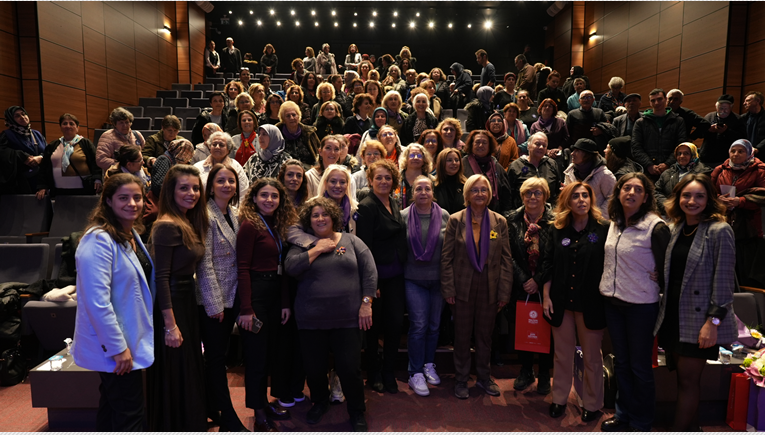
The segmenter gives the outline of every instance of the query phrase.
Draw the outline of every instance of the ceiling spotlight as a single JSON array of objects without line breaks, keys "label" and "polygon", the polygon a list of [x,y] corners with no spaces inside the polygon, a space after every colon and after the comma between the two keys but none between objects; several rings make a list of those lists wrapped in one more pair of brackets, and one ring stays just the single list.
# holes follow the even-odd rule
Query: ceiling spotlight
[{"label": "ceiling spotlight", "polygon": [[295,11],[293,10],[290,11],[290,12],[293,17],[295,15]]},{"label": "ceiling spotlight", "polygon": [[234,12],[230,11],[229,10],[229,14],[232,14]]},{"label": "ceiling spotlight", "polygon": [[277,26],[281,26],[281,22],[279,21],[277,21],[276,24]]},{"label": "ceiling spotlight", "polygon": [[243,21],[241,20],[239,20],[238,23],[239,25],[243,25]]},{"label": "ceiling spotlight", "polygon": [[373,16],[377,17],[375,16],[377,16],[377,12],[375,11],[373,11]]},{"label": "ceiling spotlight", "polygon": [[260,26],[262,25],[262,21],[261,20],[257,20],[257,25]]},{"label": "ceiling spotlight", "polygon": [[354,12],[354,16],[358,16],[358,13],[356,12]]},{"label": "ceiling spotlight", "polygon": [[472,28],[472,24],[468,24],[467,26],[468,28]]},{"label": "ceiling spotlight", "polygon": [[316,22],[314,23],[316,28],[317,27],[319,26],[319,22]]},{"label": "ceiling spotlight", "polygon": [[418,11],[416,14],[416,17],[419,17],[420,15],[420,14]]},{"label": "ceiling spotlight", "polygon": [[315,16],[316,14],[315,10],[312,10],[311,13],[312,16]]},{"label": "ceiling spotlight", "polygon": [[370,22],[369,25],[370,28],[374,27],[374,22]]},{"label": "ceiling spotlight", "polygon": [[357,27],[357,23],[354,22],[353,25],[353,27]]},{"label": "ceiling spotlight", "polygon": [[396,23],[392,23],[392,28],[395,28],[396,27]]},{"label": "ceiling spotlight", "polygon": [[434,21],[433,23],[432,21],[428,23],[428,27],[431,28],[435,27],[434,26]]},{"label": "ceiling spotlight", "polygon": [[398,16],[398,12],[397,11],[393,13],[394,17],[397,17]]},{"label": "ceiling spotlight", "polygon": [[484,22],[484,28],[486,29],[490,29],[492,26],[492,22],[487,20],[487,21]]},{"label": "ceiling spotlight", "polygon": [[300,22],[299,21],[295,21],[295,25],[298,26],[300,26]]},{"label": "ceiling spotlight", "polygon": [[448,28],[452,28],[453,26],[452,22],[451,24],[450,22],[448,25]]},{"label": "ceiling spotlight", "polygon": [[331,13],[332,16],[335,16],[336,15],[336,11],[333,10]]},{"label": "ceiling spotlight", "polygon": [[270,15],[275,15],[275,10],[272,9],[268,12],[270,12]]},{"label": "ceiling spotlight", "polygon": [[251,9],[249,12],[252,16],[253,12]]},{"label": "ceiling spotlight", "polygon": [[338,27],[338,22],[334,22],[334,27]]},{"label": "ceiling spotlight", "polygon": [[411,28],[415,28],[415,22],[411,21],[413,22],[410,22],[409,27]]}]

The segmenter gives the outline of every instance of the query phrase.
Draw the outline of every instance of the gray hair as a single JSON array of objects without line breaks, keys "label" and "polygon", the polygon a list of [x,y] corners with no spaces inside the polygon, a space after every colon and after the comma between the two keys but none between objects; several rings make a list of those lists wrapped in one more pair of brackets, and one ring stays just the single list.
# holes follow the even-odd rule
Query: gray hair
[{"label": "gray hair", "polygon": [[110,113],[109,119],[111,124],[115,124],[119,121],[127,120],[128,122],[132,124],[134,120],[134,117],[132,113],[122,107],[117,107]]},{"label": "gray hair", "polygon": [[428,174],[432,171],[433,162],[432,158],[429,153],[425,150],[424,146],[418,143],[411,143],[403,149],[400,154],[398,163],[401,174],[404,174],[407,168],[409,157],[409,152],[415,149],[418,149],[422,155],[423,165],[422,167],[423,175]]},{"label": "gray hair", "polygon": [[668,90],[667,95],[666,93],[667,97],[671,94],[676,93],[680,94],[682,100],[684,96],[684,93],[679,89],[673,89],[669,91]]},{"label": "gray hair", "polygon": [[227,148],[230,152],[233,149],[234,145],[232,138],[228,133],[220,131],[211,134],[205,143],[208,149],[210,149],[210,145],[214,139],[221,138],[225,140]]},{"label": "gray hair", "polygon": [[538,131],[530,136],[529,135],[528,142],[533,142],[534,140],[537,136],[545,138],[545,141],[549,143],[547,136],[547,134],[542,131]]},{"label": "gray hair", "polygon": [[625,85],[625,81],[621,77],[617,77],[615,76],[610,79],[608,84],[609,88],[617,86],[622,87]]}]

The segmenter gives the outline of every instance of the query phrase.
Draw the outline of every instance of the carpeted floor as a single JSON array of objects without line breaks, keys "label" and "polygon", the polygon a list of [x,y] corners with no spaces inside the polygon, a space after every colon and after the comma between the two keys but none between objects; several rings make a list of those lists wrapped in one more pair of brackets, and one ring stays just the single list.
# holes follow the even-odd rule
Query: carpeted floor
[{"label": "carpeted floor", "polygon": [[[466,400],[456,399],[453,395],[454,377],[453,372],[449,373],[450,365],[444,360],[441,385],[430,388],[431,396],[419,397],[412,392],[407,384],[407,375],[405,371],[396,372],[400,390],[398,394],[382,394],[366,389],[367,412],[366,417],[371,431],[421,432],[428,431],[478,431],[487,432],[522,431],[526,432],[599,431],[599,422],[612,416],[613,410],[608,410],[598,421],[583,423],[580,417],[581,413],[573,392],[570,396],[566,414],[557,420],[548,416],[550,396],[544,397],[537,394],[533,387],[525,392],[515,392],[512,387],[514,379],[518,375],[519,366],[510,364],[493,368],[493,374],[502,392],[500,397],[487,396],[470,382],[470,398]],[[48,431],[46,409],[31,408],[30,386],[27,382],[11,387],[0,388],[0,432],[31,432]],[[280,429],[286,431],[342,432],[351,430],[345,404],[332,406],[319,425],[307,425],[305,418],[311,403],[306,401],[291,408],[292,416],[290,420],[277,422]],[[229,382],[232,398],[238,413],[244,424],[251,429],[253,425],[252,411],[244,406],[244,387],[242,366],[229,371]],[[724,422],[711,422],[701,428],[706,431],[732,431]],[[436,359],[445,360],[452,355],[447,354]],[[217,427],[210,426],[210,431],[217,431]],[[656,427],[656,432],[668,429]]]}]

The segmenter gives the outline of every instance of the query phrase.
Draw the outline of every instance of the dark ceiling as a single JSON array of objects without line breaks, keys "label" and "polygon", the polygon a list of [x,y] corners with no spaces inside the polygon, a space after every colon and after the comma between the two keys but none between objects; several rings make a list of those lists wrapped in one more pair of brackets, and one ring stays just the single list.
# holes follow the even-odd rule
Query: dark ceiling
[{"label": "dark ceiling", "polygon": [[[343,61],[349,44],[356,43],[362,53],[397,55],[403,45],[408,45],[417,61],[417,71],[427,71],[436,66],[446,70],[455,60],[478,74],[480,67],[475,63],[474,51],[484,47],[499,73],[514,70],[513,57],[526,50],[531,62],[545,62],[551,55],[544,52],[545,27],[553,20],[545,11],[552,2],[519,1],[513,2],[238,2],[213,1],[214,10],[207,15],[211,26],[208,36],[220,47],[225,46],[226,37],[233,37],[236,45],[243,53],[251,52],[258,61],[266,43],[274,44],[280,59],[279,72],[289,72],[289,62],[296,57],[304,57],[305,46],[312,46],[317,53],[324,42],[329,43],[339,62]],[[489,21],[491,28],[484,28]]]}]

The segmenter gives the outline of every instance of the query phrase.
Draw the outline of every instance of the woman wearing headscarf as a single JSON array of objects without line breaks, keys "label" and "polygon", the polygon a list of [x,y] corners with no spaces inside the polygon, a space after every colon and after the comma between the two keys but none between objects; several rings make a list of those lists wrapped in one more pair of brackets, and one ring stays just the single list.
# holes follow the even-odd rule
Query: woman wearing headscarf
[{"label": "woman wearing headscarf", "polygon": [[468,112],[468,117],[466,121],[465,126],[468,132],[484,128],[487,122],[489,116],[492,112],[491,107],[491,99],[494,93],[493,88],[489,86],[483,86],[478,89],[476,93],[476,99],[472,101],[465,106],[465,110]]},{"label": "woman wearing headscarf", "polygon": [[[741,285],[752,285],[761,287],[765,282],[751,282],[763,280],[762,273],[756,269],[763,263],[755,261],[757,256],[751,253],[756,252],[757,244],[763,237],[761,213],[761,207],[765,206],[765,164],[761,160],[754,156],[752,144],[747,139],[739,139],[732,144],[729,150],[730,158],[713,170],[711,177],[721,200],[727,209],[727,220],[733,229],[736,240],[737,257],[736,272]],[[758,279],[752,279],[756,275]]]},{"label": "woman wearing headscarf", "polygon": [[655,185],[657,204],[660,211],[664,212],[664,203],[672,194],[674,188],[685,175],[692,173],[701,173],[709,175],[714,168],[709,167],[703,164],[699,159],[699,153],[696,146],[692,143],[688,142],[684,142],[676,147],[674,153],[676,162],[661,174]]},{"label": "woman wearing headscarf", "polygon": [[361,139],[359,146],[359,155],[356,155],[358,159],[361,151],[361,147],[369,140],[379,140],[378,135],[379,129],[388,123],[388,113],[386,108],[382,107],[377,107],[373,112],[371,119],[372,120],[370,128],[364,133]]},{"label": "woman wearing headscarf", "polygon": [[190,141],[183,139],[176,139],[168,144],[167,150],[157,158],[152,169],[152,173],[151,190],[155,198],[159,198],[162,186],[165,176],[172,166],[179,164],[188,165],[193,155],[194,148]]},{"label": "woman wearing headscarf", "polygon": [[451,108],[455,110],[463,108],[466,103],[472,100],[472,88],[473,84],[471,76],[465,71],[463,65],[455,61],[450,67],[452,72],[456,76],[452,87],[450,84],[450,89],[451,93],[450,97],[451,101]]},{"label": "woman wearing headscarf", "polygon": [[276,178],[283,163],[292,158],[289,154],[285,152],[285,141],[279,128],[272,125],[264,125],[259,127],[258,134],[258,139],[259,145],[256,153],[252,155],[245,165],[244,170],[251,184],[261,178]]},{"label": "woman wearing headscarf", "polygon": [[39,131],[32,129],[26,110],[20,106],[11,106],[4,112],[5,123],[8,128],[0,135],[0,174],[0,193],[32,193],[37,190],[38,180],[38,175],[43,158],[43,153],[47,145],[45,138]]},{"label": "woman wearing headscarf", "polygon": [[508,134],[503,114],[499,112],[494,112],[489,117],[485,124],[485,129],[493,135],[499,146],[497,151],[494,156],[499,162],[503,169],[507,170],[511,162],[519,158],[519,150],[515,139]]}]

